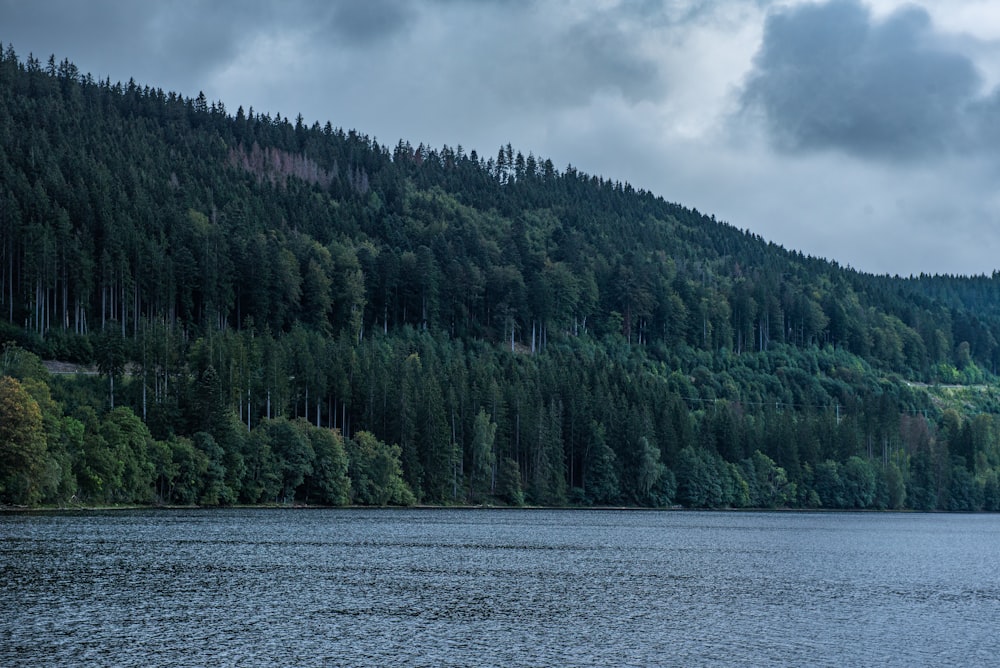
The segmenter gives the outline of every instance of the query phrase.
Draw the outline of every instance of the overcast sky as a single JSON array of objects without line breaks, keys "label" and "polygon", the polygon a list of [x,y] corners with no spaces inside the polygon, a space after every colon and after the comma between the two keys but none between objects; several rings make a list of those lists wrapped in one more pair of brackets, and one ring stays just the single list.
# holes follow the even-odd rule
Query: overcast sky
[{"label": "overcast sky", "polygon": [[195,97],[200,90],[233,113],[240,107],[357,130],[391,146],[401,139],[438,147],[447,144],[493,157],[502,144],[595,174],[630,183],[753,232],[789,248],[875,273],[990,273],[1000,265],[1000,4],[992,0],[831,0],[827,2],[748,0],[291,0],[273,1],[0,0],[0,40],[24,56],[68,58],[96,78],[138,82]]}]

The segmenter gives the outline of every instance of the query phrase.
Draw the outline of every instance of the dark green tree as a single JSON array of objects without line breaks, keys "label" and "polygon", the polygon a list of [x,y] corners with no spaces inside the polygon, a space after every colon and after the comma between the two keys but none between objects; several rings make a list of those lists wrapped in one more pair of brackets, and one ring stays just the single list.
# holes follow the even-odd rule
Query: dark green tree
[{"label": "dark green tree", "polygon": [[474,421],[471,449],[470,500],[475,503],[480,503],[487,497],[494,493],[494,482],[497,463],[494,445],[497,427],[490,419],[485,411],[481,407]]},{"label": "dark green tree", "polygon": [[116,324],[113,320],[105,328],[99,337],[95,347],[96,359],[99,372],[108,378],[109,386],[109,404],[111,409],[115,409],[115,385],[116,379],[120,379],[124,373],[127,361],[125,342]]}]

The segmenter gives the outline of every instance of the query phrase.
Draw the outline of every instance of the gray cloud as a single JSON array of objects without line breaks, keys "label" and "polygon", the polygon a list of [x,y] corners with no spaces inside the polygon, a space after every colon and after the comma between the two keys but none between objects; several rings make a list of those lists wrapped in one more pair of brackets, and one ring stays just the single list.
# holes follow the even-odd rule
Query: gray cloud
[{"label": "gray cloud", "polygon": [[825,4],[800,5],[768,15],[763,43],[754,61],[755,67],[743,91],[744,108],[761,112],[775,145],[787,150],[840,149],[859,156],[906,160],[966,144],[968,127],[967,109],[979,93],[980,77],[972,61],[959,52],[938,46],[929,15],[922,8],[911,6],[900,9],[881,22],[874,21],[869,10],[854,0],[833,0]]},{"label": "gray cloud", "polygon": [[970,124],[972,129],[970,134],[977,143],[980,150],[996,150],[1000,145],[1000,89],[996,89],[989,96],[973,103],[969,109]]},{"label": "gray cloud", "polygon": [[613,8],[574,14],[561,5],[512,2],[467,4],[451,16],[462,24],[452,24],[453,43],[459,53],[445,65],[460,80],[479,80],[478,88],[488,97],[497,97],[496,104],[508,108],[557,110],[586,104],[596,93],[616,93],[631,101],[660,98],[663,88],[656,62],[641,52],[638,44],[639,30],[627,8]]},{"label": "gray cloud", "polygon": [[192,95],[205,80],[205,75],[224,67],[236,56],[243,40],[253,33],[255,23],[267,24],[271,18],[266,5],[251,1],[240,6],[240,10],[209,0],[191,0],[164,3],[124,2],[117,0],[22,2],[15,0],[0,0],[0,38],[12,44],[22,57],[31,51],[42,60],[53,54],[58,59],[69,58],[83,70],[99,78],[109,77],[114,81],[135,77],[137,82]]},{"label": "gray cloud", "polygon": [[370,46],[399,32],[410,26],[416,18],[415,4],[407,0],[367,0],[361,3],[354,0],[338,0],[332,4],[328,26],[332,33],[344,42],[357,46]]},{"label": "gray cloud", "polygon": [[100,0],[87,4],[65,0],[50,2],[21,2],[17,0],[0,0],[0,30],[5,41],[14,45],[20,55],[25,56],[30,52],[42,60],[52,53],[60,58],[70,56],[66,51],[72,50],[72,60],[81,59],[81,53],[92,54],[109,45],[117,47],[134,45],[140,36],[137,26],[143,24],[149,14],[149,8],[139,3],[121,4],[112,0]]},{"label": "gray cloud", "polygon": [[571,85],[594,89],[611,88],[620,91],[625,98],[631,101],[660,97],[656,64],[637,52],[628,32],[620,27],[602,22],[589,22],[573,25],[557,36],[566,58],[548,63],[551,67],[549,74],[554,78],[570,72],[576,76]]}]

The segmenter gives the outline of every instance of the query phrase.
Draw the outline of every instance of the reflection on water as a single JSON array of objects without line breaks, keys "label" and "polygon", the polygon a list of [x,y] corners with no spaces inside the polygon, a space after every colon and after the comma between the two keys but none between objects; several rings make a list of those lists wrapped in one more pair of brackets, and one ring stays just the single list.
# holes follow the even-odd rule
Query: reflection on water
[{"label": "reflection on water", "polygon": [[996,663],[996,624],[1000,617],[1000,516],[987,515],[491,510],[216,510],[0,515],[0,665],[457,665],[980,665]]}]

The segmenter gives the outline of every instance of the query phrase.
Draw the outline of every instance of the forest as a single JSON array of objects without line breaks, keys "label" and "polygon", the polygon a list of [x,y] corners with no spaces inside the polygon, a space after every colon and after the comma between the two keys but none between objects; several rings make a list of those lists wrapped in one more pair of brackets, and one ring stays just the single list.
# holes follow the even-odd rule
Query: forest
[{"label": "forest", "polygon": [[328,505],[492,504],[497,505],[1000,510],[1000,405],[996,375],[1000,354],[1000,276],[876,276],[793,251],[661,196],[506,146],[487,156],[458,147],[383,145],[358,131],[254,112],[139,84],[94,80],[67,60],[20,58],[10,44],[0,48],[0,499],[6,506],[291,504]]}]

